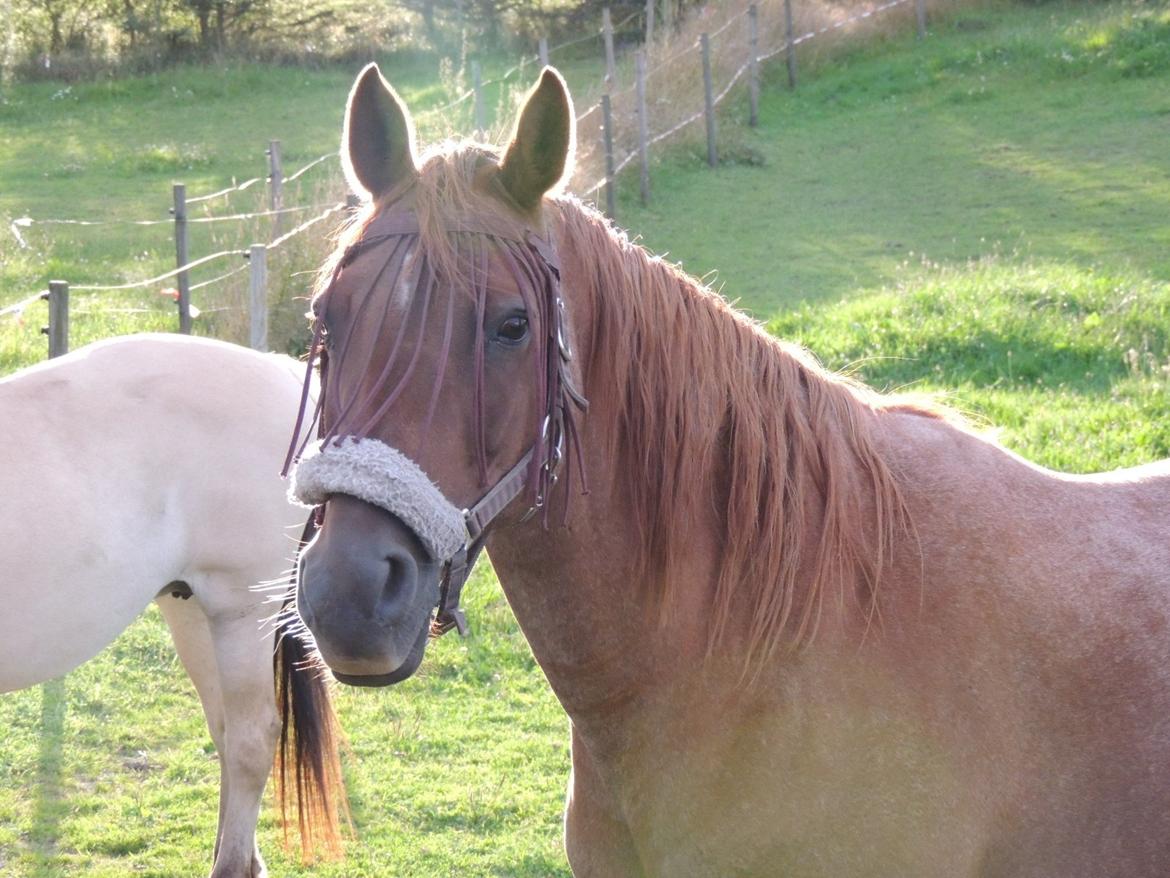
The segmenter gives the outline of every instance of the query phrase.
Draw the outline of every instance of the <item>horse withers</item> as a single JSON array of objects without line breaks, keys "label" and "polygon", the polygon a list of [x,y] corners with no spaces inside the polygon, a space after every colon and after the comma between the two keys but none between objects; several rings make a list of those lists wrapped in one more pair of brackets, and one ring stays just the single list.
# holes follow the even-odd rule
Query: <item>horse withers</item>
[{"label": "horse withers", "polygon": [[303,839],[328,843],[336,838],[335,808],[341,796],[329,693],[315,671],[298,671],[308,654],[290,615],[266,622],[275,610],[261,584],[287,578],[306,516],[288,501],[274,461],[288,440],[290,413],[301,397],[300,367],[292,360],[223,343],[177,336],[141,335],[101,342],[0,380],[4,440],[15,452],[0,472],[0,494],[11,513],[0,517],[0,545],[5,546],[0,615],[0,692],[16,690],[64,674],[104,648],[155,599],[170,629],[180,658],[195,685],[220,761],[220,801],[213,878],[256,878],[266,871],[254,837],[262,794],[279,749],[279,795],[297,798]]},{"label": "horse withers", "polygon": [[308,504],[323,504],[323,528],[303,557],[297,601],[325,659],[343,681],[382,685],[411,675],[423,657],[428,631],[461,624],[457,596],[465,570],[484,546],[538,662],[571,720],[572,764],[565,822],[567,854],[576,875],[1035,876],[1156,878],[1170,874],[1170,467],[1165,463],[1105,475],[1065,476],[1025,462],[938,408],[875,392],[827,373],[801,350],[775,340],[689,276],[638,248],[577,199],[555,193],[571,163],[574,112],[560,75],[545,69],[503,150],[464,142],[417,155],[409,114],[373,66],[358,76],[347,109],[342,153],[351,184],[370,200],[327,268],[313,306],[323,381],[320,443],[298,463],[296,493]]}]

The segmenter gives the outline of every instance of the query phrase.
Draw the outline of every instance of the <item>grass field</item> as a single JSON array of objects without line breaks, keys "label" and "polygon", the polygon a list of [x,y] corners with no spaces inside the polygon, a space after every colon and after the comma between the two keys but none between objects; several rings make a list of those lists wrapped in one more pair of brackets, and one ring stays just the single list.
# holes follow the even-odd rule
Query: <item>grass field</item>
[{"label": "grass field", "polygon": [[[694,146],[675,147],[656,165],[652,206],[636,205],[636,180],[628,180],[619,206],[623,224],[697,273],[717,269],[726,296],[740,299],[778,335],[804,342],[828,363],[883,387],[945,394],[954,405],[999,428],[1004,443],[1040,463],[1079,472],[1170,456],[1170,163],[1170,13],[1157,3],[964,4],[935,25],[927,42],[893,37],[823,68],[790,95],[777,74],[768,80],[757,131],[724,124],[726,165],[709,172]],[[388,691],[341,690],[337,695],[352,749],[346,763],[358,835],[345,862],[306,867],[280,849],[278,828],[266,816],[261,841],[276,876],[568,875],[560,844],[560,813],[568,770],[567,723],[541,677],[489,570],[481,568],[467,590],[473,637],[435,643],[419,677]],[[62,696],[41,688],[0,696],[0,876],[200,875],[214,830],[217,766],[193,693],[153,611],[93,662],[67,677]],[[170,179],[181,173],[194,192],[256,175],[268,137],[282,136],[289,168],[334,148],[349,71],[189,71],[79,88],[58,99],[54,85],[20,86],[0,109],[0,214],[135,217],[166,210]],[[0,305],[43,283],[66,260],[78,282],[140,277],[145,264],[170,258],[167,230],[130,248],[85,229],[29,238],[34,250],[18,252],[0,229]],[[80,335],[171,322],[163,306],[128,296],[125,305],[151,311],[74,321]],[[23,329],[0,325],[0,369],[7,371],[43,350],[31,311]],[[394,76],[422,103],[441,104],[428,70]]]}]

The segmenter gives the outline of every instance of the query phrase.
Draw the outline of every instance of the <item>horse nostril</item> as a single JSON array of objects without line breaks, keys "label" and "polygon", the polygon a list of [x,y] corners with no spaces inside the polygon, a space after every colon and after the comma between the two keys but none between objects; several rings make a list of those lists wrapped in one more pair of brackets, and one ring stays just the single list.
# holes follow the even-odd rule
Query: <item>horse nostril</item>
[{"label": "horse nostril", "polygon": [[403,612],[404,606],[409,606],[413,603],[418,581],[418,568],[414,560],[408,552],[395,552],[388,555],[385,560],[388,565],[387,577],[375,613],[378,619],[383,622],[390,621]]}]

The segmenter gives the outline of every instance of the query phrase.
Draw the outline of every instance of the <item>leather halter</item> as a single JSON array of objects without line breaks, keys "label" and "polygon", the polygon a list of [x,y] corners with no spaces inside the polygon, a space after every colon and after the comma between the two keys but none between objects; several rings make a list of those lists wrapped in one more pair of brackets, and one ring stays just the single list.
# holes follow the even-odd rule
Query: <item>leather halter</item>
[{"label": "leather halter", "polygon": [[[585,411],[589,404],[573,383],[570,368],[573,355],[568,339],[566,311],[561,293],[561,268],[552,242],[527,227],[505,232],[469,217],[446,226],[448,234],[459,233],[479,235],[531,249],[546,269],[547,276],[535,291],[543,320],[546,379],[546,404],[539,437],[521,458],[472,506],[462,511],[468,537],[463,547],[444,563],[436,614],[431,623],[430,634],[437,637],[454,628],[464,637],[469,631],[460,602],[462,589],[483,547],[490,524],[531,484],[534,498],[522,520],[529,520],[538,510],[543,510],[545,527],[548,523],[548,498],[559,477],[562,466],[571,467],[567,454],[569,444],[574,445],[583,492],[587,492],[583,462],[572,410]],[[413,212],[382,213],[370,222],[359,240],[346,249],[324,294],[329,295],[341,271],[361,252],[387,240],[420,234],[418,219]],[[311,347],[302,404],[284,473],[305,448],[294,450],[304,418],[313,363],[320,341],[318,329]],[[314,419],[318,421],[319,439],[325,428],[320,419],[324,403],[327,361],[321,358],[321,392]],[[319,520],[324,508],[319,506],[316,516]]]}]

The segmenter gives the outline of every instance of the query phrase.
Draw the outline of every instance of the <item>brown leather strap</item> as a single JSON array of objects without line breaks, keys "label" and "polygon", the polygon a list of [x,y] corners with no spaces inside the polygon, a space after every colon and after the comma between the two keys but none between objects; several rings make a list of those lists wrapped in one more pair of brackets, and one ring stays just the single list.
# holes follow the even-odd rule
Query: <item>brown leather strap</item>
[{"label": "brown leather strap", "polygon": [[530,449],[507,474],[498,482],[472,507],[463,512],[469,536],[469,542],[475,542],[483,533],[494,518],[504,510],[523,490],[527,482],[528,468],[536,449]]},{"label": "brown leather strap", "polygon": [[528,470],[536,448],[532,448],[472,508],[463,511],[469,537],[468,544],[446,564],[440,589],[440,597],[435,618],[431,627],[431,635],[437,637],[454,628],[464,637],[469,632],[466,618],[460,606],[462,588],[470,574],[482,549],[484,532],[488,526],[523,490],[527,482]]}]

